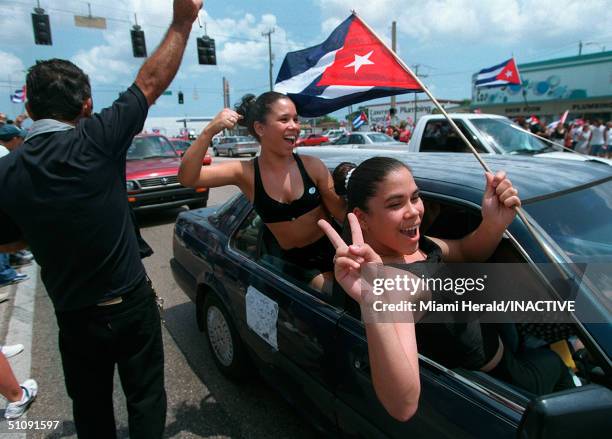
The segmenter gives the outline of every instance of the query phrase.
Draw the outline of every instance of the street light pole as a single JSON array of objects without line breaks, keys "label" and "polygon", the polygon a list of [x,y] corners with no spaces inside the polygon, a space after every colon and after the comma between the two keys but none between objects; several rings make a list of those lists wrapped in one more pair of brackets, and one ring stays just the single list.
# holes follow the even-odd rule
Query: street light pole
[{"label": "street light pole", "polygon": [[262,36],[267,36],[268,38],[269,60],[269,83],[270,91],[274,90],[273,89],[273,67],[271,45],[271,34],[274,33],[274,28],[271,28],[268,32],[264,32],[263,31]]}]

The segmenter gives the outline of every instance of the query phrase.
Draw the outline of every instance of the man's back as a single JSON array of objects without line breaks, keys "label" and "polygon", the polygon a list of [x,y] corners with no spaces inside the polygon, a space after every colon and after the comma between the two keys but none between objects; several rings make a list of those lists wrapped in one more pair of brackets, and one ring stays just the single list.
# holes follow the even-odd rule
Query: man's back
[{"label": "man's back", "polygon": [[[27,140],[21,148],[0,163],[0,184],[4,188],[0,197],[1,210],[19,227],[41,267],[41,276],[57,310],[64,311],[91,305],[113,296],[121,295],[135,286],[144,276],[126,197],[125,182],[125,153],[133,135],[140,130],[146,116],[146,102],[139,89],[132,87],[112,107],[93,117],[81,120],[73,130],[43,133]],[[119,121],[114,130],[109,130],[110,123]]]}]

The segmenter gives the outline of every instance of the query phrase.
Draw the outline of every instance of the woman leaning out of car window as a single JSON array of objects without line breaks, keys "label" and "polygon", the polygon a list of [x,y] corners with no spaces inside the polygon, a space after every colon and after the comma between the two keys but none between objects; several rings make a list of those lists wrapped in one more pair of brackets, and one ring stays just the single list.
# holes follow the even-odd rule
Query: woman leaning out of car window
[{"label": "woman leaning out of car window", "polygon": [[[309,282],[312,287],[325,292],[331,291],[334,249],[317,225],[319,219],[343,221],[345,216],[345,202],[334,190],[331,176],[325,165],[316,157],[300,156],[292,152],[301,130],[295,105],[286,95],[274,92],[265,92],[256,99],[253,95],[245,95],[235,111],[227,108],[218,113],[189,148],[183,157],[179,173],[179,181],[186,187],[216,187],[235,184],[253,204],[256,211],[276,239],[284,260],[304,268],[304,281]],[[261,145],[260,155],[251,161],[227,161],[212,166],[202,167],[201,163],[213,136],[225,129],[233,129],[237,124],[245,126]]]},{"label": "woman leaning out of car window", "polygon": [[[419,272],[418,264],[436,262],[483,262],[491,256],[500,242],[504,232],[515,216],[515,207],[521,204],[518,193],[504,173],[486,174],[486,187],[482,203],[482,222],[475,231],[458,241],[421,236],[421,228],[425,227],[423,220],[425,208],[410,169],[403,163],[393,158],[375,157],[365,161],[358,166],[348,163],[341,163],[333,173],[337,192],[346,196],[353,241],[348,247],[328,223],[318,222],[336,248],[335,265],[335,277],[349,295],[359,303],[366,328],[373,384],[379,398],[390,414],[398,419],[405,420],[414,413],[418,399],[419,385],[417,349],[414,324],[409,319],[401,318],[402,323],[382,323],[363,317],[371,314],[367,292],[363,292],[360,285],[360,270],[365,262],[381,262],[387,266],[396,264],[412,272]],[[571,376],[561,360],[555,353],[547,349],[518,352],[504,345],[506,333],[493,325],[481,325],[477,321],[475,325],[433,324],[415,325],[421,352],[431,345],[439,347],[431,352],[442,352],[443,356],[432,359],[448,367],[460,367],[487,372],[501,379],[535,394],[542,394],[572,386]],[[447,358],[451,354],[460,358]]]}]

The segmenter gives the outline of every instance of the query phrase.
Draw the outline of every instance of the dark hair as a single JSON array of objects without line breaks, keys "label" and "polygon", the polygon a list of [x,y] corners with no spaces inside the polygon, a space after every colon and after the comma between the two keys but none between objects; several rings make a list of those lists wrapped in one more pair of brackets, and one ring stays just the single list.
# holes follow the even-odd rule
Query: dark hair
[{"label": "dark hair", "polygon": [[29,108],[36,119],[48,118],[66,121],[73,121],[81,114],[83,104],[91,95],[91,89],[88,76],[78,67],[70,61],[57,59],[39,61],[28,70],[26,81],[26,91]]},{"label": "dark hair", "polygon": [[[347,208],[350,213],[356,206],[367,213],[367,205],[369,199],[375,196],[377,192],[378,184],[382,182],[390,172],[394,171],[400,168],[404,168],[412,173],[410,167],[396,159],[388,157],[374,157],[364,161],[358,167],[354,163],[346,162],[340,163],[334,170],[332,174],[336,193],[339,195],[345,195],[347,199]],[[346,175],[353,170],[348,181],[348,185],[346,185]]]},{"label": "dark hair", "polygon": [[250,134],[258,140],[260,140],[254,128],[254,123],[256,122],[265,123],[271,107],[275,102],[281,99],[291,99],[286,95],[272,91],[261,94],[257,99],[254,94],[247,94],[242,97],[240,102],[235,105],[235,111],[244,117],[238,122],[238,124],[247,128]]}]

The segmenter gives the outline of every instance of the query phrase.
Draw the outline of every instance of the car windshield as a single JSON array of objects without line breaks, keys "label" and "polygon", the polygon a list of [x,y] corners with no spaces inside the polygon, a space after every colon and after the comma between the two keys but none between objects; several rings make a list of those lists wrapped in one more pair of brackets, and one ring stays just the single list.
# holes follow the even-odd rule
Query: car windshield
[{"label": "car windshield", "polygon": [[127,160],[140,160],[152,158],[169,157],[178,157],[172,145],[164,137],[158,136],[147,136],[145,137],[135,137],[131,145],[128,149],[127,154]]},{"label": "car windshield", "polygon": [[174,147],[180,149],[186,149],[190,146],[189,142],[184,141],[180,140],[172,140],[171,142]]},{"label": "car windshield", "polygon": [[368,134],[367,136],[371,141],[372,143],[393,142],[395,142],[393,138],[385,134],[381,133],[371,133],[373,134]]},{"label": "car windshield", "polygon": [[533,136],[521,130],[509,121],[504,119],[471,119],[472,124],[480,131],[485,139],[503,152],[511,154],[532,154],[549,150],[548,145],[544,142]]},{"label": "car windshield", "polygon": [[[594,267],[605,267],[612,263],[612,203],[612,179],[607,182],[532,203],[527,203],[524,207],[528,213],[534,217],[538,223],[566,254],[573,263],[590,264]],[[612,272],[608,270],[593,269],[586,272],[590,279],[602,292],[609,291],[612,284]]]}]

